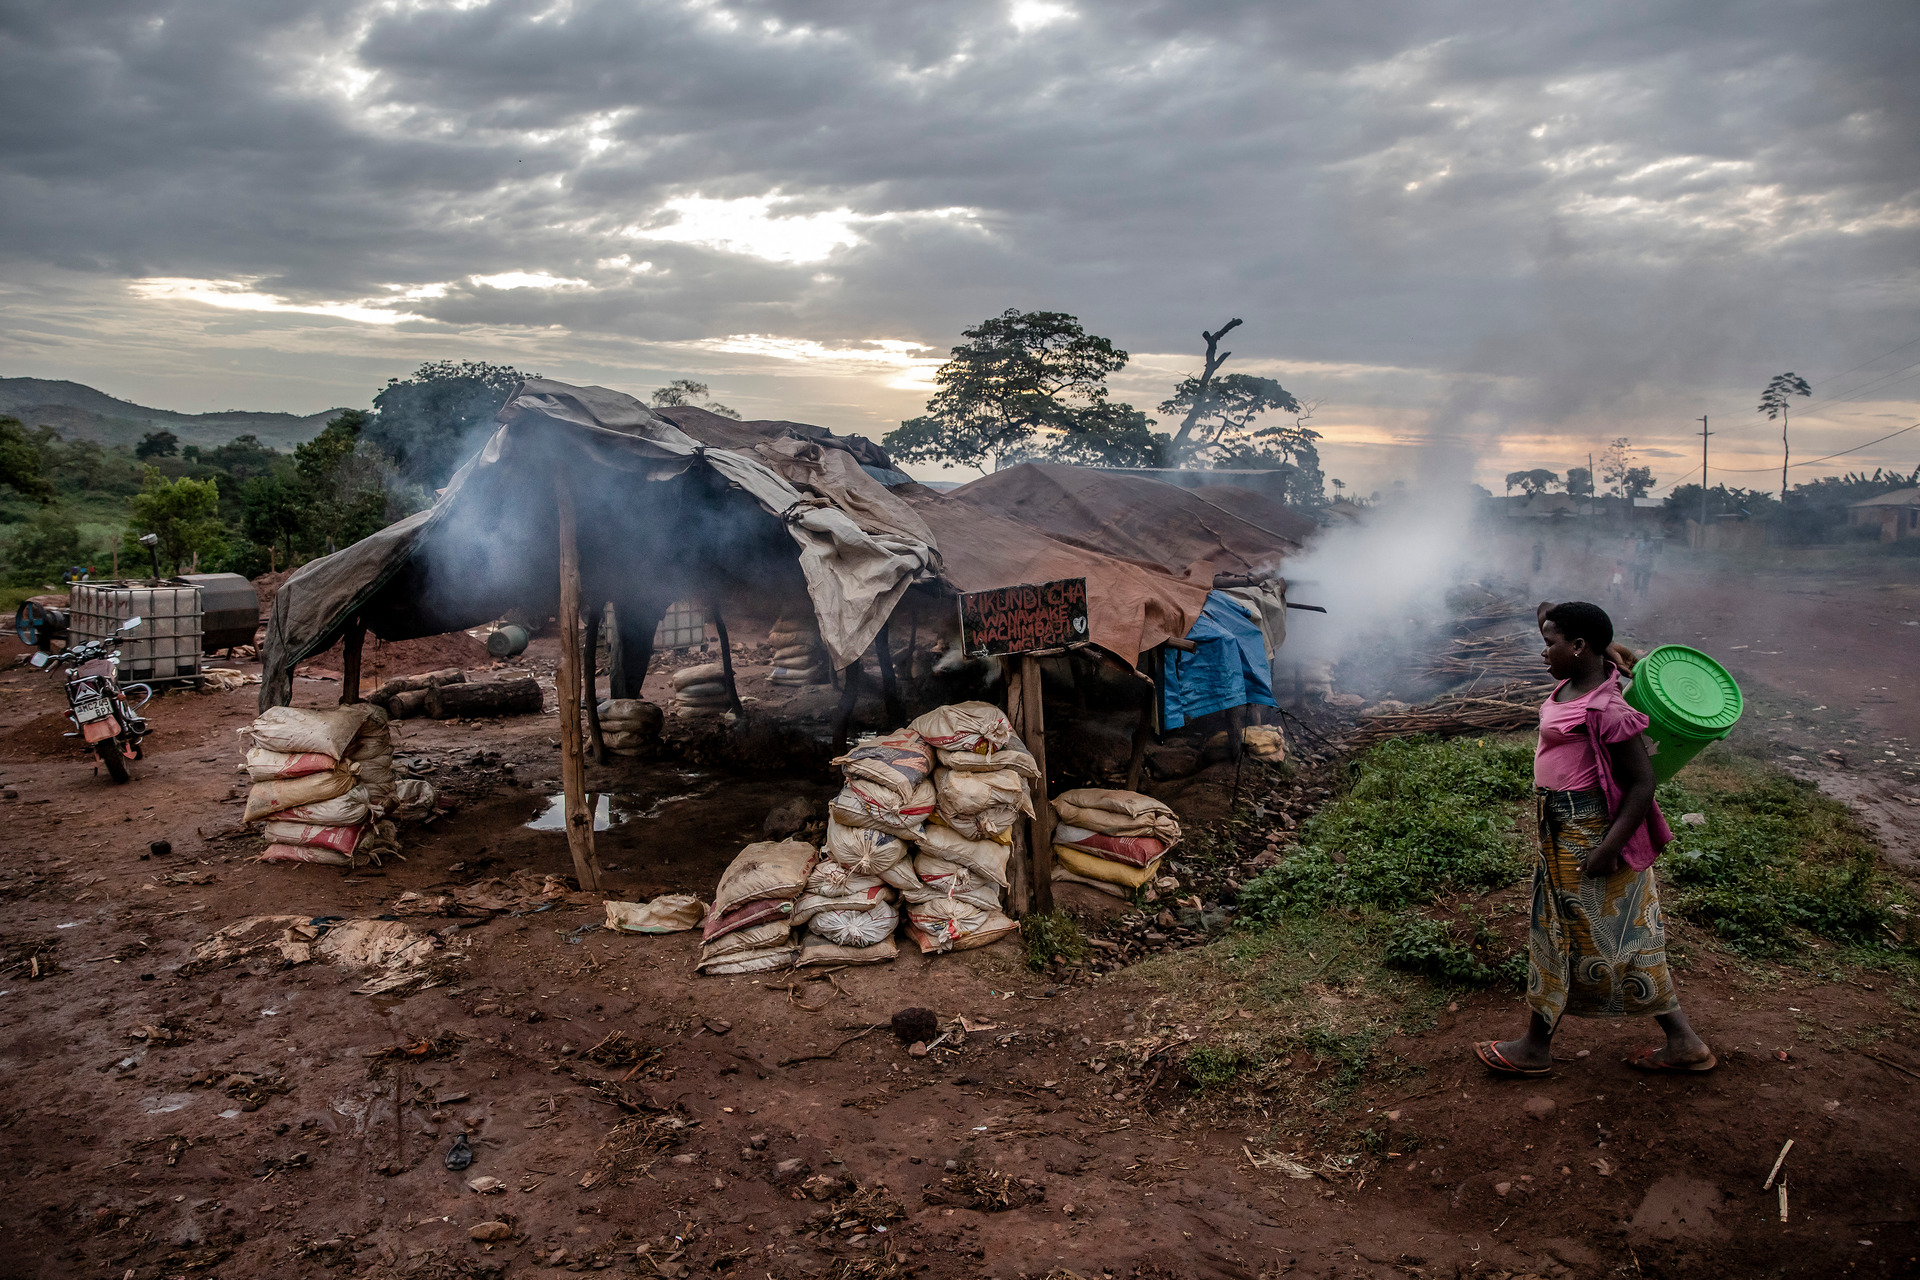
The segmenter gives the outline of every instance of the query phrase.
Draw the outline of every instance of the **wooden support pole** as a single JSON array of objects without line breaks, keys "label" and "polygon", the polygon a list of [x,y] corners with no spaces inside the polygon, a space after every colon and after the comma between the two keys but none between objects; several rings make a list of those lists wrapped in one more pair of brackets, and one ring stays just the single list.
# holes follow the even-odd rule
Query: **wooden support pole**
[{"label": "wooden support pole", "polygon": [[558,519],[559,617],[561,636],[557,694],[561,748],[561,766],[569,850],[581,890],[599,893],[600,875],[594,851],[593,828],[594,815],[585,791],[581,716],[581,586],[574,496],[565,472],[556,469],[555,480]]},{"label": "wooden support pole", "polygon": [[603,766],[609,762],[609,754],[605,745],[598,709],[597,654],[600,631],[606,606],[602,602],[587,611],[583,639],[582,667],[585,686],[585,699],[588,740],[595,762]]},{"label": "wooden support pole", "polygon": [[356,616],[349,625],[343,639],[343,668],[340,704],[344,705],[361,702],[361,678],[363,648],[366,629],[360,618]]},{"label": "wooden support pole", "polygon": [[853,720],[856,709],[862,670],[862,663],[857,659],[845,671],[839,700],[833,744],[834,755],[844,754],[849,745]]},{"label": "wooden support pole", "polygon": [[883,622],[876,636],[875,649],[887,717],[891,725],[899,726],[905,719],[903,705],[900,697],[890,645],[889,623]]},{"label": "wooden support pole", "polygon": [[[1010,847],[1008,871],[1009,890],[1008,903],[1009,913],[1017,919],[1032,911],[1032,822],[1016,821],[1012,829],[1013,840]],[[1019,659],[1008,659],[1007,664],[1007,712],[1016,736],[1026,743],[1023,666]]]},{"label": "wooden support pole", "polygon": [[1039,776],[1031,785],[1034,795],[1030,858],[1033,910],[1044,913],[1053,910],[1052,879],[1052,838],[1054,818],[1049,795],[1041,668],[1039,659],[1031,654],[1021,656],[1022,680],[1021,697],[1024,709],[1025,742],[1036,763]]},{"label": "wooden support pole", "polygon": [[1146,751],[1152,740],[1157,685],[1147,685],[1144,690],[1139,716],[1134,731],[1126,779],[1126,790],[1138,792],[1140,785]]},{"label": "wooden support pole", "polygon": [[709,601],[708,609],[721,650],[723,678],[728,700],[728,709],[736,713],[742,712],[743,707],[737,690],[728,630],[717,601]]}]

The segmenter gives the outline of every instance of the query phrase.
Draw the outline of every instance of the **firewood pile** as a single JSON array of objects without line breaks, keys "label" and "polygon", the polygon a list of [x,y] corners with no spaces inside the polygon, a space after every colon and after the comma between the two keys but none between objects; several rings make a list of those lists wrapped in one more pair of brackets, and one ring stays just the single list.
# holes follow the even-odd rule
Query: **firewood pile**
[{"label": "firewood pile", "polygon": [[1447,685],[1470,677],[1505,680],[1537,678],[1543,670],[1538,632],[1528,630],[1452,639],[1446,646],[1431,653],[1423,668],[1424,674]]},{"label": "firewood pile", "polygon": [[1482,692],[1451,694],[1414,708],[1366,717],[1346,741],[1349,746],[1364,746],[1387,739],[1423,734],[1453,736],[1475,732],[1520,731],[1536,727],[1540,703],[1553,691],[1553,682],[1516,681]]},{"label": "firewood pile", "polygon": [[1532,621],[1536,608],[1518,593],[1504,590],[1482,583],[1471,583],[1449,592],[1446,602],[1449,614],[1449,624],[1455,631],[1468,632],[1499,623],[1514,621]]}]

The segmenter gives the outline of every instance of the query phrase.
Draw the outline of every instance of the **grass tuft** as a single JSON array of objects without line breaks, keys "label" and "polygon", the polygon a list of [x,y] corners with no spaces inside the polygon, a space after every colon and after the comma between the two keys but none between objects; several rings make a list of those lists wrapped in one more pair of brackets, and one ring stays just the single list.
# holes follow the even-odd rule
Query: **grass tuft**
[{"label": "grass tuft", "polygon": [[1074,964],[1086,958],[1089,948],[1085,935],[1076,922],[1064,911],[1057,909],[1047,913],[1031,913],[1021,920],[1021,930],[1028,968],[1037,972],[1046,970],[1057,957],[1065,964]]}]

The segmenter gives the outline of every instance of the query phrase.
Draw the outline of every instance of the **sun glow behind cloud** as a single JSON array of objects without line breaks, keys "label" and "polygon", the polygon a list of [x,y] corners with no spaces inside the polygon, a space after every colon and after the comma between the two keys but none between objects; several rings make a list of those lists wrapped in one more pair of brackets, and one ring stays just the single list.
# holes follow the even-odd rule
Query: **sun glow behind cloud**
[{"label": "sun glow behind cloud", "polygon": [[821,371],[841,375],[851,372],[868,372],[883,378],[883,385],[893,390],[930,391],[935,387],[931,376],[942,362],[941,357],[918,354],[935,349],[925,344],[897,339],[868,339],[856,346],[829,346],[816,341],[763,334],[734,334],[723,338],[705,339],[688,345],[710,352],[775,359],[793,364],[817,366]]},{"label": "sun glow behind cloud", "polygon": [[128,286],[136,296],[147,299],[189,301],[226,309],[255,312],[317,315],[371,324],[391,325],[425,318],[410,312],[390,309],[390,304],[380,299],[299,303],[254,290],[252,281],[156,277],[132,280]]},{"label": "sun glow behind cloud", "polygon": [[825,260],[837,250],[861,245],[865,240],[857,228],[865,225],[911,220],[941,220],[976,224],[980,211],[966,208],[861,215],[846,207],[807,213],[780,214],[778,208],[795,202],[789,197],[765,195],[727,199],[687,196],[668,200],[662,209],[677,216],[676,222],[657,227],[630,226],[622,233],[636,239],[682,243],[788,264],[816,263]]}]

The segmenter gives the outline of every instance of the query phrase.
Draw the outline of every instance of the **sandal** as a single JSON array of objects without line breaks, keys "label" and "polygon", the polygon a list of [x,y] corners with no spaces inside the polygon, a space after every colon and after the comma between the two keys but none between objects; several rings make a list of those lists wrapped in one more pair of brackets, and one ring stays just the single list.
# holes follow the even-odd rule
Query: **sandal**
[{"label": "sandal", "polygon": [[1710,1052],[1704,1062],[1689,1064],[1678,1064],[1657,1060],[1652,1056],[1664,1049],[1665,1045],[1656,1045],[1645,1049],[1625,1060],[1627,1065],[1638,1070],[1655,1073],[1701,1073],[1713,1070],[1717,1065],[1717,1057]]},{"label": "sandal", "polygon": [[1473,1043],[1474,1054],[1486,1068],[1496,1074],[1523,1077],[1543,1077],[1551,1074],[1551,1067],[1528,1068],[1517,1065],[1507,1060],[1498,1051],[1496,1041]]}]

